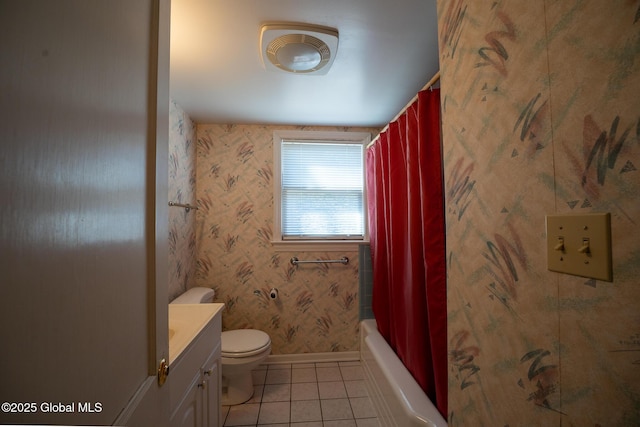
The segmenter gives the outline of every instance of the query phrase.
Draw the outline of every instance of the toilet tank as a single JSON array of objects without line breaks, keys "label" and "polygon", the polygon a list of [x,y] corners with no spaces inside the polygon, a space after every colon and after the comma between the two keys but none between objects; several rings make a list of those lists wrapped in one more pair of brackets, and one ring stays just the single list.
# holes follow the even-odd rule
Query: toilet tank
[{"label": "toilet tank", "polygon": [[214,290],[210,288],[200,287],[195,287],[189,289],[184,293],[173,300],[170,304],[189,304],[208,303],[212,303],[214,299],[215,294]]}]

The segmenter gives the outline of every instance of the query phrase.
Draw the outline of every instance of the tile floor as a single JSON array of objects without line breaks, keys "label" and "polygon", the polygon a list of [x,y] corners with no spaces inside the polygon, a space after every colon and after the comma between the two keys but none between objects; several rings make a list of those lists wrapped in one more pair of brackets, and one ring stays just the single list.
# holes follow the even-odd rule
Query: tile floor
[{"label": "tile floor", "polygon": [[252,399],[241,405],[223,406],[224,426],[316,427],[379,427],[375,411],[368,396],[364,381],[363,371],[359,361],[345,362],[304,363],[263,365],[252,372],[255,392]]}]

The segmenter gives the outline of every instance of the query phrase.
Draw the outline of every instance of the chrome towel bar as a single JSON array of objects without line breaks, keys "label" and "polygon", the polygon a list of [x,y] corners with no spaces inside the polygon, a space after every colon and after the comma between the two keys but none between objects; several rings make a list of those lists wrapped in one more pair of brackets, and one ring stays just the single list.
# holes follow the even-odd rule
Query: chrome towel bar
[{"label": "chrome towel bar", "polygon": [[198,210],[198,207],[196,206],[191,205],[187,204],[183,204],[174,202],[168,202],[169,206],[184,207],[186,212],[189,212],[191,209]]},{"label": "chrome towel bar", "polygon": [[324,260],[320,259],[316,260],[300,260],[296,257],[292,257],[289,262],[293,265],[295,265],[307,263],[340,263],[344,265],[348,264],[349,262],[349,258],[347,257],[342,257],[341,259],[337,260]]}]

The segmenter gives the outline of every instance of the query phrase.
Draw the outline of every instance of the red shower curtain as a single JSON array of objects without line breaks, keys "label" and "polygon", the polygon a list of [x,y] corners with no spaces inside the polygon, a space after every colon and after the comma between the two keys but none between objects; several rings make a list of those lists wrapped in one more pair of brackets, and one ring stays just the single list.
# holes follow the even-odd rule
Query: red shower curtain
[{"label": "red shower curtain", "polygon": [[420,91],[416,101],[380,135],[379,140],[366,152],[366,175],[372,263],[374,275],[372,300],[373,310],[379,330],[444,417],[447,418],[447,352],[446,329],[446,274],[442,170],[440,136],[440,89]]}]

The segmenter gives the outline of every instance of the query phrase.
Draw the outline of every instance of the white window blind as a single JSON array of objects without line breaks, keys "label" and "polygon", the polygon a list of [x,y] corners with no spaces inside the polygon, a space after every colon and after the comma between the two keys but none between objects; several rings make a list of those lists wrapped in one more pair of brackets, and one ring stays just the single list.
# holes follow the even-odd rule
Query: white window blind
[{"label": "white window blind", "polygon": [[304,141],[291,141],[283,140],[281,147],[281,228],[283,240],[302,239],[333,239],[338,240],[363,239],[365,231],[364,198],[363,146],[361,143]]}]

